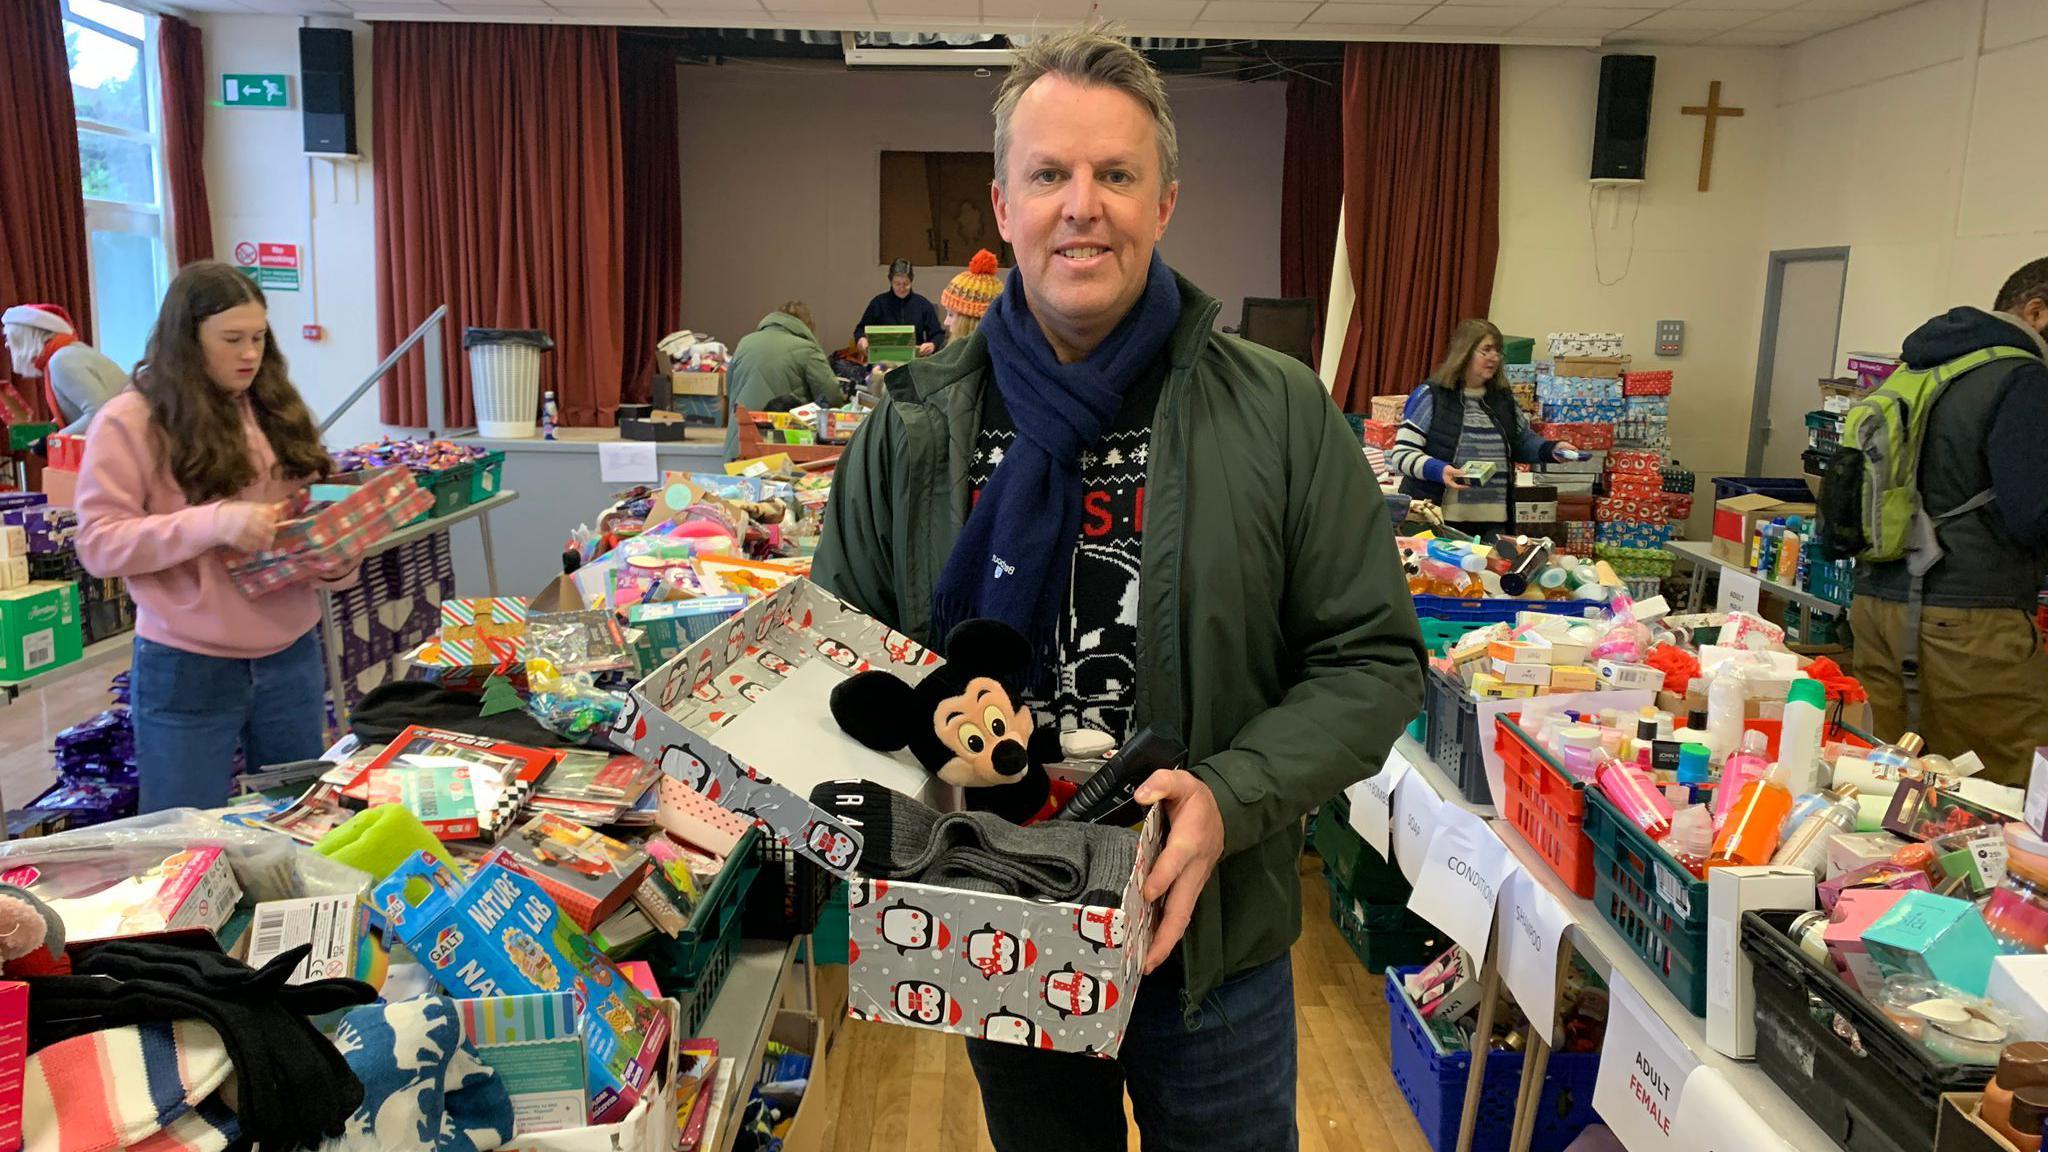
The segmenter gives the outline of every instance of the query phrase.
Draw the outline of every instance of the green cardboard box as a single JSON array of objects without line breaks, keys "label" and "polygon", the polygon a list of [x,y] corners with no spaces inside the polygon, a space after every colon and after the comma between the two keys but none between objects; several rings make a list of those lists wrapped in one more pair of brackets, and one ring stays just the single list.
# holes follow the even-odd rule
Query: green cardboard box
[{"label": "green cardboard box", "polygon": [[83,646],[76,584],[42,580],[11,591],[0,592],[0,682],[12,682],[80,660]]},{"label": "green cardboard box", "polygon": [[916,327],[907,325],[868,325],[862,333],[869,341],[868,356],[870,363],[906,364],[916,357]]}]

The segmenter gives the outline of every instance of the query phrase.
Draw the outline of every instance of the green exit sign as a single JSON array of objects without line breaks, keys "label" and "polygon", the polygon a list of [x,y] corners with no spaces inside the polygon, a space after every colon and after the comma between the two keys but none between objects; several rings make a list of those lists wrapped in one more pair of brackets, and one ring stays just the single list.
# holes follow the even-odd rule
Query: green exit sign
[{"label": "green exit sign", "polygon": [[228,107],[289,108],[288,76],[281,74],[223,74],[222,81],[223,104]]}]

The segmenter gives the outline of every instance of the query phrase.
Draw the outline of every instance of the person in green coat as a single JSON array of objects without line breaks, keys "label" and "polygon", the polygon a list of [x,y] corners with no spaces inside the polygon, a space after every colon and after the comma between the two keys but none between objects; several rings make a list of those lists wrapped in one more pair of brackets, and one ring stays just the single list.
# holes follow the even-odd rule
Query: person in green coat
[{"label": "person in green coat", "polygon": [[1357,439],[1315,376],[1294,360],[1213,330],[1219,304],[1167,267],[1156,252],[1178,197],[1172,116],[1156,71],[1129,45],[1089,30],[1025,44],[997,96],[994,211],[1017,264],[976,333],[886,376],[886,394],[838,464],[813,579],[858,609],[930,646],[964,618],[1002,618],[1034,640],[1039,661],[1025,701],[1071,755],[1161,727],[1187,745],[1188,769],[1154,773],[1135,798],[1163,810],[1168,834],[1143,892],[1161,908],[1115,1061],[975,1038],[966,1041],[997,1152],[1123,1150],[1125,1085],[1147,1150],[1295,1148],[1295,1024],[1289,951],[1302,922],[1299,864],[1304,814],[1380,768],[1399,733],[1421,707],[1425,655],[1386,509]]},{"label": "person in green coat", "polygon": [[732,409],[744,407],[751,412],[771,411],[776,401],[784,401],[783,409],[813,402],[832,407],[843,403],[844,395],[823,349],[816,338],[812,315],[803,301],[789,301],[763,318],[755,331],[742,339],[734,350],[729,365],[725,454],[728,462],[738,456],[738,428]]}]

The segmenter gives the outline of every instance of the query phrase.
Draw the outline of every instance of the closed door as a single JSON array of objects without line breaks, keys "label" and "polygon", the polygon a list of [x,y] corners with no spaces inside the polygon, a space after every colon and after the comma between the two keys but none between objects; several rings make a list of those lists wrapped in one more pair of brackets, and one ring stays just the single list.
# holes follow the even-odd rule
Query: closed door
[{"label": "closed door", "polygon": [[1790,259],[1774,253],[1772,275],[1776,282],[1775,307],[1766,315],[1758,396],[1753,411],[1748,474],[1790,478],[1803,474],[1802,456],[1807,446],[1805,415],[1821,407],[1818,382],[1835,374],[1847,253],[1823,257]]}]

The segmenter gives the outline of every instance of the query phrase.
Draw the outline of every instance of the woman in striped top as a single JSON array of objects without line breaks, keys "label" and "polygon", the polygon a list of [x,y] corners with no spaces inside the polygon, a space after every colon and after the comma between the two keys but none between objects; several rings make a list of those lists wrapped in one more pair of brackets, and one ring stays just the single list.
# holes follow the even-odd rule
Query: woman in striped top
[{"label": "woman in striped top", "polygon": [[[1388,464],[1404,476],[1402,491],[1415,498],[1437,501],[1451,526],[1478,536],[1514,532],[1514,463],[1553,463],[1575,448],[1567,442],[1546,440],[1533,431],[1503,378],[1502,336],[1497,327],[1483,319],[1467,319],[1456,327],[1441,365],[1410,395]],[[1489,463],[1493,472],[1482,481],[1473,477]]]}]

